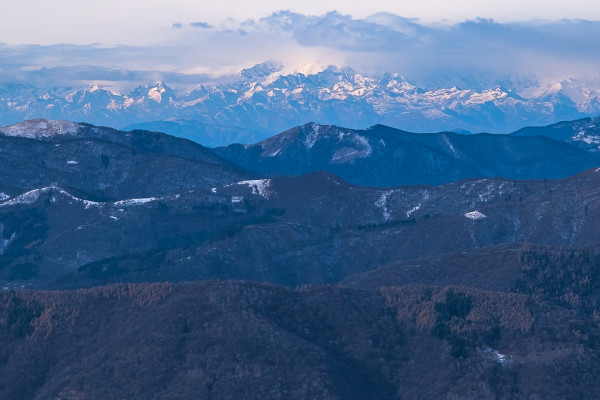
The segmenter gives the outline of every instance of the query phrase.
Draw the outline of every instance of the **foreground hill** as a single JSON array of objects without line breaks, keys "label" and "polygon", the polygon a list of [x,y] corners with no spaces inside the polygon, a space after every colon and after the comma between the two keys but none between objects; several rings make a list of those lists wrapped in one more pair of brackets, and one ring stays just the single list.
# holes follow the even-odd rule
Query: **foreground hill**
[{"label": "foreground hill", "polygon": [[572,307],[591,316],[600,309],[600,255],[597,248],[587,249],[557,248],[527,244],[504,244],[442,255],[432,258],[424,258],[388,264],[376,270],[350,276],[341,282],[341,285],[366,289],[392,285],[409,285],[420,284],[448,286],[457,285],[499,292],[525,293],[562,306]]},{"label": "foreground hill", "polygon": [[268,399],[291,398],[352,399],[563,399],[596,398],[600,396],[599,326],[590,317],[571,308],[559,307],[533,296],[483,291],[463,287],[409,286],[366,291],[324,286],[291,290],[271,285],[206,281],[202,283],[118,285],[86,290],[55,292],[25,291],[0,293],[0,398],[25,400],[58,399],[72,400],[116,398],[141,399]]},{"label": "foreground hill", "polygon": [[498,135],[487,134],[463,135],[454,133],[416,134],[378,125],[365,130],[355,130],[334,126],[310,123],[290,130],[253,145],[236,144],[215,149],[216,153],[248,169],[268,176],[295,175],[317,171],[328,171],[356,185],[393,186],[416,184],[438,185],[466,178],[483,177],[502,177],[516,179],[554,179],[569,176],[600,164],[600,156],[575,147],[562,141],[557,141],[538,136]]}]

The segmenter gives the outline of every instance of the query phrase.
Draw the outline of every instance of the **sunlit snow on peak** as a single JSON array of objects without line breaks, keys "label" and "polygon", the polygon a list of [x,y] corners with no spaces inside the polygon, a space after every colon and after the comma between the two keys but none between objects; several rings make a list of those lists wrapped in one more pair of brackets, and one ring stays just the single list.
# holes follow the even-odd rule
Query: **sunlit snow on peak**
[{"label": "sunlit snow on peak", "polygon": [[161,103],[162,99],[162,95],[166,90],[164,87],[160,86],[156,87],[152,87],[148,92],[148,97],[157,102],[157,103]]}]

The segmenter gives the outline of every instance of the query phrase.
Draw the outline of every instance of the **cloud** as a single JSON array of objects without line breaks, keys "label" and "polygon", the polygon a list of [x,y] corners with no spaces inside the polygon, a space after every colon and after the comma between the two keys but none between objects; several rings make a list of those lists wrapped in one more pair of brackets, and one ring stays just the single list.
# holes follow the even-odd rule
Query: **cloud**
[{"label": "cloud", "polygon": [[190,23],[190,25],[191,27],[207,29],[212,28],[212,27],[213,26],[206,22],[194,22]]},{"label": "cloud", "polygon": [[428,24],[387,13],[380,13],[360,20],[333,11],[321,16],[310,16],[282,10],[262,19],[246,21],[233,28],[219,30],[213,39],[223,44],[244,43],[240,55],[244,56],[246,50],[260,59],[275,59],[287,67],[301,67],[302,62],[343,64],[369,72],[397,72],[420,81],[432,81],[447,75],[446,84],[454,78],[457,83],[463,82],[465,76],[487,76],[487,81],[516,75],[535,77],[542,80],[551,80],[599,75],[600,53],[600,22],[579,20],[543,21],[515,23],[497,23],[490,19],[474,19],[455,24]]},{"label": "cloud", "polygon": [[411,37],[415,38],[426,30],[411,20],[395,16],[391,21],[392,15],[388,14],[385,23],[379,23],[377,16],[364,20],[357,20],[348,15],[343,15],[333,11],[319,17],[313,17],[297,14],[287,11],[281,11],[261,20],[260,25],[264,29],[291,33],[296,43],[309,47],[326,47],[353,52],[367,51],[371,52],[384,51],[394,51],[398,49],[397,42],[404,42]]},{"label": "cloud", "polygon": [[179,73],[176,68],[164,68],[160,65],[156,65],[157,57],[163,58],[172,48],[149,48],[130,46],[104,47],[97,45],[69,45],[35,46],[30,45],[12,46],[0,44],[0,84],[15,83],[51,89],[56,86],[79,87],[86,86],[91,82],[102,82],[118,91],[129,89],[138,85],[158,80],[168,82],[172,85],[190,86],[200,82],[209,82],[215,79],[210,75],[199,73]]},{"label": "cloud", "polygon": [[423,77],[445,71],[459,74],[484,73],[489,75],[532,74],[537,76],[572,77],[589,73],[600,61],[600,41],[596,40],[600,35],[600,23],[580,20],[569,21],[518,23],[498,23],[488,19],[475,19],[452,25],[424,25],[412,20],[388,14],[381,14],[360,20],[334,12],[318,17],[306,16],[283,11],[258,21],[259,30],[290,34],[293,43],[308,48],[322,48],[326,51],[336,50],[341,54],[343,63],[367,70],[385,70]]},{"label": "cloud", "polygon": [[206,22],[176,23],[162,41],[152,46],[115,46],[111,47],[62,45],[48,46],[0,46],[0,73],[8,77],[12,68],[24,73],[23,68],[45,67],[46,71],[58,68],[92,66],[98,71],[137,71],[133,77],[156,74],[182,77],[186,75],[208,79],[235,74],[242,69],[267,60],[275,61],[287,69],[298,69],[307,65],[326,66],[330,64],[345,65],[366,72],[397,72],[413,80],[431,85],[462,85],[468,77],[470,84],[479,79],[482,86],[516,75],[533,80],[552,80],[569,78],[598,77],[600,61],[600,22],[580,20],[538,21],[515,23],[499,23],[489,19],[475,19],[453,24],[445,23],[429,24],[388,13],[381,13],[359,19],[333,11],[319,16],[280,11],[263,18],[240,21],[229,20],[218,26],[212,26]]}]

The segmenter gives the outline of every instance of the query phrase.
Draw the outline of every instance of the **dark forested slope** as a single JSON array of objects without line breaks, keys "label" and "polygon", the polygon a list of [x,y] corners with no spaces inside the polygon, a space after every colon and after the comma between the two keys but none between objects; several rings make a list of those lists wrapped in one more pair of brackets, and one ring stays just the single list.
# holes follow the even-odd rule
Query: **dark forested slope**
[{"label": "dark forested slope", "polygon": [[66,292],[0,292],[0,397],[4,399],[149,399],[316,398],[339,399],[535,399],[564,399],[593,398],[600,396],[599,332],[597,323],[589,315],[530,296],[484,291],[460,287],[415,286],[383,288],[369,291],[323,286],[292,290],[270,285],[206,281],[201,283],[120,285]]}]

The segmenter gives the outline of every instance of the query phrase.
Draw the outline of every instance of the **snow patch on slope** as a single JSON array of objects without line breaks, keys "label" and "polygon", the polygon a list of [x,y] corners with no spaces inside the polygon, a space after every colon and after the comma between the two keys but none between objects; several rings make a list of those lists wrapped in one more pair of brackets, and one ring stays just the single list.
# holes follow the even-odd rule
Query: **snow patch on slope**
[{"label": "snow patch on slope", "polygon": [[447,135],[442,135],[442,137],[446,145],[456,158],[459,158],[459,156],[456,150],[448,138]]},{"label": "snow patch on slope", "polygon": [[375,206],[376,206],[381,209],[382,209],[383,215],[385,221],[389,221],[391,218],[391,213],[389,209],[387,207],[387,200],[389,196],[389,195],[393,193],[393,191],[387,191],[382,193],[378,200],[375,202]]},{"label": "snow patch on slope", "polygon": [[[486,202],[490,200],[494,195],[495,190],[495,186],[493,182],[490,182],[486,187],[485,192],[483,192],[478,194],[479,201],[484,202]],[[500,188],[500,190],[502,186],[501,184]]]},{"label": "snow patch on slope", "polygon": [[338,150],[333,154],[331,161],[334,163],[346,163],[351,161],[357,158],[364,158],[369,157],[372,153],[372,148],[369,143],[367,138],[356,134],[352,140],[356,147],[345,147]]},{"label": "snow patch on slope", "polygon": [[354,143],[361,149],[361,156],[363,157],[367,157],[371,155],[372,153],[372,148],[369,143],[367,138],[363,136],[357,135],[353,138]]},{"label": "snow patch on slope", "polygon": [[309,149],[313,147],[317,140],[321,132],[321,126],[315,123],[311,124],[311,130],[305,134],[304,143],[305,147]]},{"label": "snow patch on slope", "polygon": [[278,149],[268,154],[267,157],[274,157],[278,155],[282,150],[281,148],[279,149]]},{"label": "snow patch on slope", "polygon": [[410,218],[412,214],[420,209],[421,205],[422,204],[418,204],[418,205],[407,211],[406,214],[407,218]]},{"label": "snow patch on slope", "polygon": [[33,119],[16,124],[4,127],[0,129],[6,136],[21,137],[36,139],[46,138],[63,135],[71,135],[76,133],[79,129],[79,124],[70,121],[38,119]]},{"label": "snow patch on slope", "polygon": [[[136,198],[120,200],[115,202],[96,202],[79,198],[74,196],[61,188],[56,186],[47,187],[31,190],[9,200],[2,202],[0,201],[0,207],[32,204],[38,200],[41,195],[52,191],[57,192],[74,201],[82,203],[85,207],[85,209],[89,209],[91,207],[100,207],[106,205],[116,207],[142,205],[154,201],[162,199],[153,197],[147,198]],[[172,196],[168,196],[168,198],[173,199],[179,198],[179,194]],[[56,199],[52,197],[52,202],[56,201]]]},{"label": "snow patch on slope", "polygon": [[246,185],[252,189],[252,193],[259,195],[264,198],[268,199],[271,193],[270,184],[271,186],[271,179],[262,179],[260,180],[250,180],[242,181],[235,183],[238,185]]},{"label": "snow patch on slope", "polygon": [[574,141],[579,141],[584,142],[589,145],[594,144],[600,144],[600,136],[587,134],[586,130],[582,130],[576,135],[571,138]]},{"label": "snow patch on slope", "polygon": [[487,354],[491,355],[492,358],[500,364],[504,365],[511,360],[511,356],[504,354],[501,353],[497,350],[488,347],[484,350]]},{"label": "snow patch on slope", "polygon": [[37,189],[32,190],[24,193],[10,200],[4,202],[0,204],[0,207],[16,205],[21,204],[31,204],[38,200],[40,194],[45,193],[52,188],[48,187],[47,188]]},{"label": "snow patch on slope", "polygon": [[114,206],[130,206],[141,205],[154,201],[158,200],[158,198],[152,197],[148,198],[137,198],[121,200],[113,203]]},{"label": "snow patch on slope", "polygon": [[[0,237],[0,255],[3,255],[10,245],[14,240],[16,237],[16,232],[13,232],[9,239],[4,239],[1,234]],[[2,227],[2,231],[3,231],[3,225]],[[0,233],[4,233],[3,232],[0,231]]]},{"label": "snow patch on slope", "polygon": [[47,193],[51,191],[55,191],[73,200],[84,203],[86,209],[92,206],[97,206],[101,204],[96,202],[86,200],[78,198],[72,195],[59,187],[55,186],[46,187],[32,190],[24,193],[7,201],[0,203],[0,207],[10,206],[17,205],[25,205],[32,204],[38,200],[41,195]]},{"label": "snow patch on slope", "polygon": [[474,211],[468,212],[464,214],[465,217],[470,219],[473,220],[477,220],[487,218],[487,216],[480,212],[476,210]]}]

